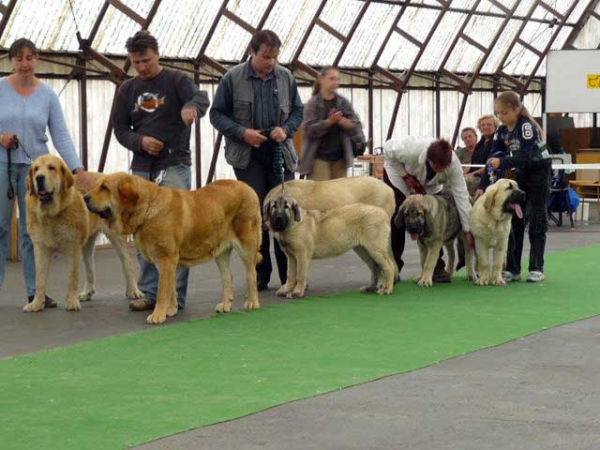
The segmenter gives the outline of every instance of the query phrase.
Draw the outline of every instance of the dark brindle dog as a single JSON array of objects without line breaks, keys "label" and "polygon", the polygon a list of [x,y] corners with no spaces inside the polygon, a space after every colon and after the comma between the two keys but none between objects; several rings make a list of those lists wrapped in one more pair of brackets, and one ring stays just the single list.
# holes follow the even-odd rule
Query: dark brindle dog
[{"label": "dark brindle dog", "polygon": [[465,247],[466,256],[467,276],[471,281],[477,278],[474,269],[474,257],[473,252],[468,246],[465,234],[462,229],[458,212],[453,198],[450,194],[430,195],[415,194],[407,198],[399,208],[394,220],[394,226],[401,227],[404,223],[407,231],[413,240],[418,240],[422,272],[416,282],[421,286],[433,286],[432,278],[436,263],[442,246],[446,247],[448,254],[448,263],[445,268],[449,275],[453,273],[455,257],[455,252],[453,244],[456,239]]}]

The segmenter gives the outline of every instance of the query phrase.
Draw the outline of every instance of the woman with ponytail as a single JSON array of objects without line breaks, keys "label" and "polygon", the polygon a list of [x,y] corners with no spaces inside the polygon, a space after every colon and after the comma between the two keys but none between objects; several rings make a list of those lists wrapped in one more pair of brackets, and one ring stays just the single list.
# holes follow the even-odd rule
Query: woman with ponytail
[{"label": "woman with ponytail", "polygon": [[315,82],[313,90],[313,96],[305,106],[304,138],[302,155],[298,171],[302,175],[306,175],[309,180],[321,181],[345,177],[347,173],[347,169],[352,166],[354,157],[364,153],[365,147],[365,140],[360,121],[349,101],[336,92],[339,87],[339,70],[333,67],[325,67],[320,72]]},{"label": "woman with ponytail", "polygon": [[[551,171],[551,160],[544,141],[544,134],[540,126],[532,117],[515,92],[509,91],[499,95],[495,101],[495,112],[501,123],[495,136],[491,152],[492,157],[486,161],[491,168],[504,170],[514,168],[516,172],[516,179],[520,188],[526,192],[525,217],[513,216],[505,269],[502,276],[506,282],[521,280],[521,260],[526,222],[529,222],[530,253],[528,282],[540,282],[544,280],[544,257],[547,227],[547,208]],[[479,197],[489,183],[489,176],[484,174],[475,197]]]}]

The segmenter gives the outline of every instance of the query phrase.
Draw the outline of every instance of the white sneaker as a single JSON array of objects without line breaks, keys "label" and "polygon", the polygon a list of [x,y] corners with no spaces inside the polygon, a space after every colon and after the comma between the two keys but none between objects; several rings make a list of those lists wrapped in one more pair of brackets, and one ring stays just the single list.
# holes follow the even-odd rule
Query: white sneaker
[{"label": "white sneaker", "polygon": [[508,283],[515,281],[520,281],[521,279],[521,275],[519,274],[514,274],[508,271],[503,271],[502,273],[502,277],[505,282]]},{"label": "white sneaker", "polygon": [[545,277],[543,272],[537,271],[531,271],[528,276],[526,281],[529,282],[539,282],[544,281]]}]

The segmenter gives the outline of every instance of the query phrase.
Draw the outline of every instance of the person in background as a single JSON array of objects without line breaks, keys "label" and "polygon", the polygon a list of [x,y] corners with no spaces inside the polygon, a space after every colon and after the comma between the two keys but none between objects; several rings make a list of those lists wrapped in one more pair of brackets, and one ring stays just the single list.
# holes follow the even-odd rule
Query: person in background
[{"label": "person in background", "polygon": [[[297,155],[292,138],[302,123],[304,107],[300,98],[296,81],[289,70],[277,64],[282,42],[272,30],[260,30],[250,40],[251,58],[229,70],[222,78],[217,88],[210,113],[211,124],[225,137],[225,159],[233,168],[237,179],[245,182],[255,190],[262,204],[268,192],[284,180],[292,180],[297,166]],[[260,252],[263,260],[257,266],[257,290],[267,290],[272,270],[269,234],[264,229]],[[287,281],[287,258],[276,241],[275,253],[281,285]]]},{"label": "person in background", "polygon": [[[494,137],[498,124],[497,119],[492,115],[483,115],[478,121],[478,128],[481,133],[481,138],[477,143],[471,159],[471,164],[478,164],[485,165],[488,158],[489,158]],[[467,185],[474,184],[478,184],[486,169],[483,167],[479,168],[471,167],[465,176],[467,179]],[[468,179],[474,178],[473,183]]]},{"label": "person in background", "polygon": [[[26,195],[26,181],[31,163],[38,157],[49,153],[46,131],[48,129],[54,145],[68,166],[78,177],[82,186],[92,189],[94,180],[86,173],[80,160],[68,130],[58,97],[51,87],[36,76],[36,69],[40,54],[34,43],[27,39],[21,38],[14,41],[9,49],[8,56],[15,72],[6,77],[0,78],[0,280],[0,286],[5,282],[5,267],[8,253],[15,198],[19,208],[19,234],[21,255],[28,302],[34,301],[36,286],[36,275],[33,243],[27,231],[27,220],[25,203]],[[56,308],[56,302],[46,295],[45,308]]]},{"label": "person in background", "polygon": [[353,165],[354,157],[363,153],[365,148],[361,123],[349,101],[338,93],[340,74],[336,67],[327,66],[320,71],[313,88],[313,97],[305,104],[304,138],[301,160],[297,171],[311,180],[320,181],[346,177],[347,169]]},{"label": "person in background", "polygon": [[[457,148],[456,153],[460,160],[461,164],[471,164],[472,157],[474,153],[477,143],[477,133],[475,129],[471,127],[467,127],[462,129],[461,134],[461,139],[466,147]],[[470,167],[464,167],[463,171],[465,175],[470,171]]]},{"label": "person in background", "polygon": [[[384,158],[383,181],[393,189],[395,196],[396,208],[400,207],[406,198],[413,194],[429,194],[433,195],[441,193],[444,186],[451,192],[455,200],[459,215],[462,228],[467,234],[469,245],[474,246],[473,236],[470,231],[469,216],[471,205],[461,165],[458,157],[447,140],[430,138],[418,138],[409,136],[402,139],[393,139],[386,142],[384,146]],[[405,245],[406,227],[396,228],[392,220],[392,234],[391,238],[394,257],[400,272],[404,264],[402,257]],[[445,270],[445,266],[441,252],[434,271],[433,281],[437,283],[451,283],[451,277]]]},{"label": "person in background", "polygon": [[[190,125],[205,114],[210,104],[206,91],[199,91],[192,78],[178,71],[161,67],[158,41],[147,31],[143,29],[127,40],[126,47],[131,62],[138,75],[127,81],[120,87],[112,119],[115,135],[120,144],[132,152],[131,170],[133,174],[155,182],[162,186],[189,190],[191,186],[191,176]],[[135,311],[153,310],[157,296],[159,275],[155,266],[147,261],[138,253],[140,268],[138,285],[146,298],[130,301],[129,308]],[[189,268],[180,268],[177,272],[177,300],[180,309],[185,306],[188,282]]]},{"label": "person in background", "polygon": [[[530,249],[528,282],[540,282],[544,280],[544,258],[548,221],[546,217],[551,173],[551,162],[549,153],[544,142],[544,137],[542,129],[522,103],[516,92],[508,91],[498,95],[493,108],[501,123],[494,138],[491,152],[501,156],[492,157],[486,162],[495,170],[516,169],[516,180],[520,187],[526,194],[525,218],[513,215],[505,268],[502,276],[506,282],[521,280],[521,260],[526,222],[529,222],[529,231]],[[490,183],[489,175],[485,172],[475,197],[479,197]]]},{"label": "person in background", "polygon": [[[471,164],[472,160],[477,144],[477,133],[475,129],[471,127],[464,127],[461,132],[461,138],[465,146],[456,150],[456,153],[459,158],[461,164]],[[469,177],[468,175],[473,168],[469,167],[463,167],[463,171],[469,195],[473,196],[475,193],[479,184],[479,178]],[[458,241],[456,245],[457,250],[458,260],[456,267],[457,271],[465,266],[465,249]]]}]

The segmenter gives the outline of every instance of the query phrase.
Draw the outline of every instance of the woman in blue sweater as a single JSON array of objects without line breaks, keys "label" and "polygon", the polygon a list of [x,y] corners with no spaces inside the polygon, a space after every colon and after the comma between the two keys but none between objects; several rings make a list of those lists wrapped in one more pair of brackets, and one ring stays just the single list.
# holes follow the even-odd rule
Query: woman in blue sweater
[{"label": "woman in blue sweater", "polygon": [[[46,131],[48,127],[54,144],[71,170],[78,175],[84,186],[92,186],[92,180],[85,172],[68,131],[58,97],[49,85],[42,82],[34,75],[38,59],[38,50],[32,42],[26,39],[18,39],[9,48],[9,57],[15,71],[7,77],[0,78],[0,158],[0,285],[4,284],[6,258],[7,260],[15,197],[18,201],[19,213],[19,230],[25,282],[29,303],[34,298],[36,286],[35,265],[33,245],[28,233],[25,202],[26,194],[26,180],[31,163],[39,156],[49,153]],[[45,307],[55,307],[56,303],[47,296]]]}]

